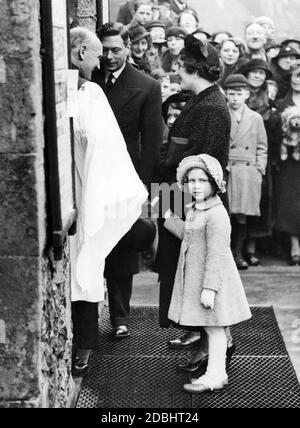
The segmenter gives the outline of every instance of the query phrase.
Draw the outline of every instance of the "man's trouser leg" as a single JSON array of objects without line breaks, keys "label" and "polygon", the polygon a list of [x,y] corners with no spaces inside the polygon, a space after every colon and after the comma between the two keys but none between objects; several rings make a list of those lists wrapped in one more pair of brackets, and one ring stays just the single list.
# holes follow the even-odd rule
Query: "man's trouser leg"
[{"label": "man's trouser leg", "polygon": [[107,283],[109,306],[111,323],[113,327],[124,325],[128,326],[130,319],[130,300],[132,293],[133,276],[127,276],[125,277],[117,277],[113,278],[111,277],[107,278]]}]

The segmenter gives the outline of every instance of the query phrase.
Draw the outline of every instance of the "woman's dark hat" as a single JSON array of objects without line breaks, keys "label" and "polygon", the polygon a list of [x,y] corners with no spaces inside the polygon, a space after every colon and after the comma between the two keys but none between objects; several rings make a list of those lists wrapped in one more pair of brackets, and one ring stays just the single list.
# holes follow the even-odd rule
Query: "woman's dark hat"
[{"label": "woman's dark hat", "polygon": [[167,120],[168,110],[170,105],[174,103],[186,103],[192,98],[193,94],[191,91],[182,91],[180,92],[172,95],[166,99],[162,105],[162,115],[165,122],[166,124]]},{"label": "woman's dark hat", "polygon": [[283,46],[278,54],[279,55],[272,59],[272,63],[273,62],[277,63],[280,58],[291,56],[295,56],[298,60],[300,58],[300,54],[293,48],[289,46]]},{"label": "woman's dark hat", "polygon": [[249,86],[249,82],[246,77],[242,74],[232,74],[226,79],[225,84],[225,89],[248,88]]},{"label": "woman's dark hat", "polygon": [[192,35],[195,35],[201,33],[206,35],[207,39],[211,39],[212,37],[213,36],[201,28],[198,28],[197,30],[192,33]]},{"label": "woman's dark hat", "polygon": [[273,75],[271,71],[267,62],[262,59],[258,58],[251,60],[242,66],[240,70],[239,70],[243,75],[247,76],[249,72],[257,69],[261,69],[266,71],[266,80],[269,80],[273,78]]},{"label": "woman's dark hat", "polygon": [[129,26],[128,29],[130,40],[133,44],[134,43],[144,38],[148,38],[150,35],[150,33],[146,31],[146,29],[142,26],[138,24],[134,23],[134,24]]},{"label": "woman's dark hat", "polygon": [[220,62],[219,55],[218,51],[211,43],[207,42],[204,43],[192,35],[188,35],[185,39],[185,50],[194,57],[195,60],[200,61],[206,62],[209,66],[215,66],[220,67]]},{"label": "woman's dark hat", "polygon": [[187,36],[187,33],[183,28],[179,27],[170,27],[167,31],[166,36],[167,40],[169,37],[179,37],[183,39]]},{"label": "woman's dark hat", "polygon": [[156,236],[156,227],[154,223],[151,219],[143,218],[139,218],[134,224],[130,230],[121,240],[118,245],[118,249],[130,252],[139,252],[146,251],[152,244]]},{"label": "woman's dark hat", "polygon": [[299,44],[300,47],[300,40],[298,39],[288,39],[284,40],[281,44],[281,46],[286,46],[290,43],[295,43]]}]

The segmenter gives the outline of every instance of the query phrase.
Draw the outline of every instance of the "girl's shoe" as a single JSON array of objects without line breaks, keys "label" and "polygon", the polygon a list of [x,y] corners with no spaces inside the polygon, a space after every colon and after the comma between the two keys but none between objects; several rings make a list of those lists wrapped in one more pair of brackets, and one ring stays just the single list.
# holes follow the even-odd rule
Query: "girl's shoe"
[{"label": "girl's shoe", "polygon": [[208,377],[209,376],[205,375],[198,378],[192,379],[190,384],[185,384],[183,388],[186,392],[200,394],[198,393],[213,392],[219,392],[225,389],[229,384],[228,378],[227,378],[220,382],[216,382]]}]

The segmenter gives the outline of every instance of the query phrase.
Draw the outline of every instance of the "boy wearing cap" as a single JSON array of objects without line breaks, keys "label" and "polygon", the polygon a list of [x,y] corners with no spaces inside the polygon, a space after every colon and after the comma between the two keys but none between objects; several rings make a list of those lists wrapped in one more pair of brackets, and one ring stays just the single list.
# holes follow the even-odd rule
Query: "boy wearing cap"
[{"label": "boy wearing cap", "polygon": [[232,245],[237,266],[240,269],[248,269],[248,264],[243,256],[243,249],[245,241],[247,237],[247,217],[260,217],[260,204],[262,188],[262,177],[266,172],[268,146],[266,130],[261,116],[247,107],[246,102],[250,95],[249,88],[249,83],[245,76],[238,74],[233,74],[226,79],[225,83],[225,87],[228,104],[232,122],[231,129],[231,144],[229,154],[229,164],[230,168],[228,188],[228,194],[231,214],[232,218],[233,238]]},{"label": "boy wearing cap", "polygon": [[181,51],[184,47],[184,40],[187,34],[185,30],[179,27],[171,27],[167,32],[166,36],[168,49],[164,54],[162,58],[162,67],[167,73],[172,72],[177,72],[177,65],[176,65],[178,57]]}]

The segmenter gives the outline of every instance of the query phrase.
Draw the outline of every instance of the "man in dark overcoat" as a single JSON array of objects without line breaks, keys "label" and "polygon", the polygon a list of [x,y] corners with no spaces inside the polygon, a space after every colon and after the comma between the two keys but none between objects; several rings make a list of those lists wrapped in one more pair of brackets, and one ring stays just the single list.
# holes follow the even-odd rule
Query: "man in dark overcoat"
[{"label": "man in dark overcoat", "polygon": [[[132,161],[141,179],[149,190],[154,166],[162,140],[162,124],[161,109],[162,101],[160,83],[137,70],[127,61],[130,51],[130,41],[127,29],[121,24],[107,23],[100,29],[99,36],[103,46],[103,67],[93,75],[93,81],[99,84],[105,92],[124,137]],[[108,293],[111,322],[114,329],[116,338],[121,338],[129,336],[128,329],[133,276],[139,272],[139,256],[137,252],[127,251],[121,241],[115,248],[106,260],[105,276],[107,280]]]}]

